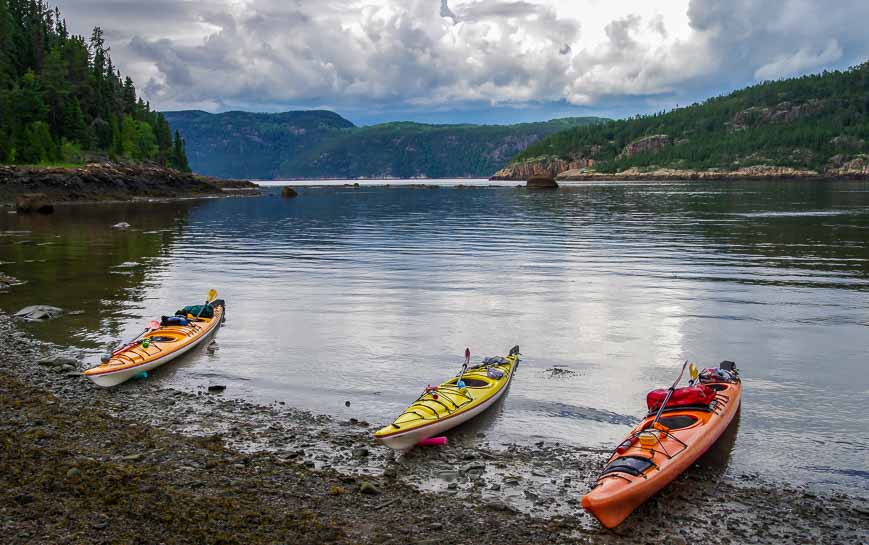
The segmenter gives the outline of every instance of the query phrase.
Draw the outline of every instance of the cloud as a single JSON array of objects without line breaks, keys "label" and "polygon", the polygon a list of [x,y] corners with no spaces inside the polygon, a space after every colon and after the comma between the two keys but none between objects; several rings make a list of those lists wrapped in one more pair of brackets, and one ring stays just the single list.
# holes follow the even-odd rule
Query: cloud
[{"label": "cloud", "polygon": [[830,65],[843,57],[843,51],[836,39],[831,39],[822,51],[817,51],[807,47],[802,48],[794,54],[786,54],[761,67],[754,72],[755,80],[770,80],[795,75],[808,70]]},{"label": "cloud", "polygon": [[757,81],[862,62],[869,53],[869,35],[862,30],[869,10],[866,0],[765,2],[761,0],[671,0],[661,4],[638,0],[608,3],[597,0],[334,0],[328,3],[297,0],[150,0],[60,0],[60,6],[74,30],[88,35],[90,26],[100,24],[110,37],[114,62],[137,81],[143,94],[158,108],[248,109],[261,111],[316,107],[329,107],[364,118],[456,111],[456,120],[464,120],[462,111],[484,108],[533,108],[541,104],[558,104],[614,115],[642,112],[685,103]]}]

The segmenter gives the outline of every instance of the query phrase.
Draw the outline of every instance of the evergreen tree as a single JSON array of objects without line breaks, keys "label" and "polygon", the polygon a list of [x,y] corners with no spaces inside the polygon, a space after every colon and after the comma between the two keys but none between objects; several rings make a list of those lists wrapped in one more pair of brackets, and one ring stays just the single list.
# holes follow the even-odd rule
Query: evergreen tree
[{"label": "evergreen tree", "polygon": [[172,166],[178,170],[185,172],[190,172],[190,168],[187,160],[184,142],[179,131],[176,130],[174,142]]},{"label": "evergreen tree", "polygon": [[181,161],[177,160],[170,129],[161,115],[150,110],[150,106],[137,96],[134,81],[124,78],[114,65],[102,29],[96,26],[88,40],[81,36],[71,36],[58,8],[50,9],[44,0],[0,0],[0,162],[27,162],[54,161],[61,157],[80,157],[82,149],[106,153],[118,158],[159,161],[163,165],[174,163],[186,164],[186,157]]}]

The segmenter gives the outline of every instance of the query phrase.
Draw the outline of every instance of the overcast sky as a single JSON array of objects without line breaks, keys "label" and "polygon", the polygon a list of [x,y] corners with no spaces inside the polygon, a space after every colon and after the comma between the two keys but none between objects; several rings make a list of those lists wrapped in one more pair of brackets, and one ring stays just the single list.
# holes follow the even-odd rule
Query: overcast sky
[{"label": "overcast sky", "polygon": [[104,28],[116,64],[136,81],[141,94],[159,109],[279,111],[316,108],[331,109],[360,124],[391,120],[506,123],[575,115],[619,117],[673,108],[760,81],[855,65],[869,59],[869,0],[186,0],[58,0],[73,32],[89,36],[93,25]]}]

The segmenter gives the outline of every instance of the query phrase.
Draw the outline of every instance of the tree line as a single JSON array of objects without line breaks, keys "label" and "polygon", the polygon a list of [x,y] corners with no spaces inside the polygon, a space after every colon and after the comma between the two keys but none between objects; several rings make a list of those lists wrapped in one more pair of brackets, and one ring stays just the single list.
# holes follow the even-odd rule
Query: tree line
[{"label": "tree line", "polygon": [[[555,157],[565,159],[590,158],[598,161],[594,169],[605,172],[616,172],[633,167],[668,167],[681,169],[734,168],[762,164],[803,168],[822,169],[844,159],[869,152],[869,62],[841,71],[831,71],[783,80],[765,82],[691,106],[585,127],[579,127],[557,133],[530,146],[514,158],[513,162]],[[626,145],[643,137],[660,134],[668,135],[672,143],[652,152],[628,156],[622,153]]]},{"label": "tree line", "polygon": [[163,114],[151,110],[150,104],[138,97],[133,81],[123,76],[113,63],[101,28],[95,27],[89,39],[69,33],[66,22],[57,8],[51,10],[43,0],[0,0],[0,163],[31,164],[80,163],[88,156],[106,156],[111,159],[149,162],[189,172],[184,140],[177,131],[173,134]]}]

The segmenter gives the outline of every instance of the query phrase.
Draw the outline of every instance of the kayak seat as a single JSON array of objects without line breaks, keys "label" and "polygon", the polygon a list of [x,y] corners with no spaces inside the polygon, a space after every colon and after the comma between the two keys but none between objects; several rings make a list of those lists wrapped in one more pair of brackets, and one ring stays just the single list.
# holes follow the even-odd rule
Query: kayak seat
[{"label": "kayak seat", "polygon": [[[492,386],[489,382],[483,380],[471,378],[464,378],[461,380],[465,383],[466,387],[473,388],[484,388]],[[454,386],[455,382],[451,381],[450,385]]]},{"label": "kayak seat", "polygon": [[616,459],[609,463],[604,470],[601,475],[617,472],[627,473],[633,476],[639,476],[654,465],[651,461],[645,458],[636,456],[624,456]]},{"label": "kayak seat", "polygon": [[671,430],[689,427],[698,421],[696,417],[689,415],[676,415],[672,416],[668,416],[662,417],[659,421],[661,424]]},{"label": "kayak seat", "polygon": [[[692,405],[676,407],[670,407],[669,405],[662,410],[662,414],[665,414],[669,412],[682,411],[689,411],[712,412],[715,402],[714,400],[710,405]],[[652,416],[657,414],[657,410],[652,410],[647,413],[647,416]]]}]

